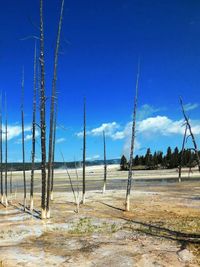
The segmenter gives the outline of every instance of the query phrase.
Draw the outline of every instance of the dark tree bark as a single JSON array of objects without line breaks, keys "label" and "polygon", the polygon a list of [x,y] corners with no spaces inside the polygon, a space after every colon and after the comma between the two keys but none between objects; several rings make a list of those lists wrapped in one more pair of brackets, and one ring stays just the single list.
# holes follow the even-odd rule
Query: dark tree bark
[{"label": "dark tree bark", "polygon": [[3,197],[4,193],[3,182],[3,163],[2,165],[3,161],[2,146],[2,93],[0,96],[0,170],[1,186],[1,202],[3,205]]},{"label": "dark tree bark", "polygon": [[198,166],[199,171],[200,173],[200,161],[199,157],[197,144],[195,140],[194,133],[193,135],[192,129],[190,124],[189,119],[185,112],[182,99],[180,96],[180,103],[182,110],[183,115],[185,120],[185,122],[189,131],[190,135],[191,136],[194,147],[195,154],[196,154]]},{"label": "dark tree bark", "polygon": [[128,175],[127,188],[126,195],[125,210],[128,211],[130,210],[130,194],[132,181],[132,177],[133,159],[134,147],[135,141],[135,137],[136,119],[137,106],[138,96],[138,86],[139,82],[140,68],[140,62],[138,65],[138,69],[136,81],[136,87],[134,103],[133,118],[132,126],[131,143],[130,152],[129,169]]},{"label": "dark tree bark", "polygon": [[55,111],[55,104],[56,90],[57,74],[58,56],[60,41],[60,37],[62,26],[63,13],[64,5],[64,0],[62,0],[61,10],[59,23],[57,37],[56,47],[54,57],[54,69],[52,87],[51,103],[50,112],[50,120],[49,139],[49,143],[48,162],[48,169],[47,188],[47,201],[46,205],[47,211],[47,218],[50,218],[50,194],[51,178],[51,174],[53,155],[53,133],[54,129]]},{"label": "dark tree bark", "polygon": [[106,155],[106,144],[105,133],[103,130],[103,138],[104,152],[104,181],[103,188],[103,192],[104,194],[106,190],[106,186],[107,174],[107,170]]},{"label": "dark tree bark", "polygon": [[24,208],[24,212],[26,209],[26,180],[25,163],[25,152],[24,135],[24,104],[23,106],[24,98],[24,71],[23,69],[22,78],[22,95],[21,112],[21,119],[22,135],[22,153],[23,169],[23,175],[24,191],[24,204],[23,202]]},{"label": "dark tree bark", "polygon": [[5,205],[7,208],[8,204],[8,185],[7,178],[8,170],[7,166],[8,150],[8,128],[7,124],[8,126],[7,119],[7,104],[6,93],[5,96]]},{"label": "dark tree bark", "polygon": [[36,105],[37,87],[37,80],[36,76],[37,68],[37,62],[36,64],[37,58],[36,44],[35,42],[34,59],[34,73],[33,90],[33,106],[32,123],[32,156],[31,154],[32,160],[31,174],[30,191],[30,210],[32,213],[33,209],[34,203],[33,197],[34,189],[34,179],[35,161],[35,147],[36,129]]},{"label": "dark tree bark", "polygon": [[83,176],[82,193],[82,204],[85,204],[85,199],[86,187],[85,176],[86,160],[86,102],[84,97],[84,106],[83,123]]},{"label": "dark tree bark", "polygon": [[45,85],[45,69],[44,48],[44,35],[43,14],[43,0],[40,0],[40,59],[39,57],[40,63],[40,120],[41,140],[41,155],[42,157],[41,162],[41,166],[42,186],[41,209],[41,219],[45,219],[46,217],[46,106]]},{"label": "dark tree bark", "polygon": [[185,132],[184,133],[182,147],[180,160],[179,171],[179,182],[181,182],[181,174],[182,166],[183,156],[185,144],[187,133],[188,127],[186,123]]}]

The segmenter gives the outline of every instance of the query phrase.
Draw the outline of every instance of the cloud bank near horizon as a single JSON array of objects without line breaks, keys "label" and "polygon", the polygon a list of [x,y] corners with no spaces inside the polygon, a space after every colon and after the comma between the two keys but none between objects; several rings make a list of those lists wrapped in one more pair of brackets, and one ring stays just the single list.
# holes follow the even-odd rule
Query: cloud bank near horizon
[{"label": "cloud bank near horizon", "polygon": [[[184,125],[184,121],[182,118],[174,120],[169,117],[165,115],[156,115],[159,111],[165,109],[160,109],[152,107],[146,104],[139,109],[139,113],[138,120],[136,124],[136,128],[135,151],[137,152],[142,149],[143,143],[149,142],[150,147],[151,142],[156,140],[160,141],[160,140],[168,138],[170,140],[175,137],[181,139],[181,136],[183,136],[185,129]],[[125,125],[121,125],[115,121],[111,122],[106,122],[101,124],[100,126],[87,131],[87,136],[94,137],[98,137],[102,136],[103,131],[105,131],[106,137],[111,139],[113,141],[118,141],[120,140],[124,142],[122,152],[128,156],[130,149],[130,145],[132,126],[132,121],[127,122]],[[192,128],[194,135],[200,135],[200,120],[190,120]],[[198,103],[193,104],[189,103],[184,106],[187,111],[195,109],[199,107]],[[83,136],[83,131],[76,134],[79,138]]]}]

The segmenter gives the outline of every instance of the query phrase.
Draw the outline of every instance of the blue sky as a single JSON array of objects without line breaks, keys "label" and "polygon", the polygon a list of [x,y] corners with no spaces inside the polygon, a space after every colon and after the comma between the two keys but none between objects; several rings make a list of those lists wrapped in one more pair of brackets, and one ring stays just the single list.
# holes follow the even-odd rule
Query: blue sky
[{"label": "blue sky", "polygon": [[[130,125],[133,103],[138,56],[141,58],[141,75],[139,84],[138,115],[136,153],[143,153],[148,146],[153,150],[166,150],[167,146],[181,146],[183,132],[178,97],[182,95],[192,122],[198,143],[200,135],[199,99],[200,77],[200,2],[196,0],[191,1],[187,0],[116,0],[104,1],[80,0],[74,1],[68,0],[65,4],[63,27],[59,62],[57,87],[59,91],[57,145],[56,159],[61,161],[60,150],[64,155],[66,160],[81,160],[82,139],[81,134],[82,129],[83,97],[87,99],[87,158],[102,158],[103,154],[102,137],[102,130],[105,129],[107,136],[107,150],[108,158],[117,158],[129,151]],[[20,116],[21,74],[23,65],[25,70],[25,104],[26,142],[27,160],[29,160],[31,148],[30,131],[32,101],[33,65],[34,42],[30,36],[39,36],[39,1],[12,0],[2,1],[0,13],[0,64],[1,72],[0,87],[2,91],[7,93],[10,134],[9,145],[9,161],[21,161],[20,126]],[[61,0],[44,1],[46,78],[46,95],[50,97],[53,63],[53,57]],[[39,142],[37,147],[37,158],[40,159]],[[48,100],[47,112],[50,105]],[[188,147],[192,146],[188,140]]]}]

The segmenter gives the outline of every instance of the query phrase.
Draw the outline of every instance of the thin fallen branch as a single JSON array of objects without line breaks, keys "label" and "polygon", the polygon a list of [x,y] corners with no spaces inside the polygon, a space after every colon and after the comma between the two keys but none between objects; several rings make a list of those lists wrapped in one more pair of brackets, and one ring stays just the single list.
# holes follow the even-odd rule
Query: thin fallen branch
[{"label": "thin fallen branch", "polygon": [[67,173],[70,183],[71,188],[75,201],[76,204],[77,202],[77,200],[75,192],[73,185],[72,180],[67,167],[66,161],[65,161],[63,153],[60,151],[63,161],[65,169]]}]

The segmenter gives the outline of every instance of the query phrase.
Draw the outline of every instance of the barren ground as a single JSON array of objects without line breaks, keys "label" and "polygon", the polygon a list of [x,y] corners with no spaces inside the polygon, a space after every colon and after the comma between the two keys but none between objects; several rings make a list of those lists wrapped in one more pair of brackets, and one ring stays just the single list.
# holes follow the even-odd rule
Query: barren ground
[{"label": "barren ground", "polygon": [[[176,180],[177,175],[176,170],[164,171],[144,171],[136,172],[131,199],[131,212],[124,212],[124,204],[127,172],[121,172],[117,171],[118,166],[110,166],[108,174],[108,189],[104,195],[101,193],[102,183],[102,166],[94,168],[90,166],[87,170],[87,191],[86,205],[81,205],[79,214],[75,212],[76,208],[65,171],[56,171],[54,199],[51,204],[51,219],[43,221],[39,219],[38,215],[40,204],[40,176],[38,172],[35,181],[36,195],[34,216],[28,213],[24,213],[21,205],[23,201],[22,186],[22,177],[20,173],[13,173],[13,187],[12,204],[7,208],[0,206],[0,266],[92,266],[111,266],[115,267],[142,266],[165,266],[169,267],[184,266],[200,266],[200,179],[198,179],[198,173],[194,171],[188,179],[188,172],[184,172],[185,179],[179,184]],[[74,170],[70,170],[71,176],[75,180]],[[27,171],[27,181],[29,185],[29,175]]]}]

